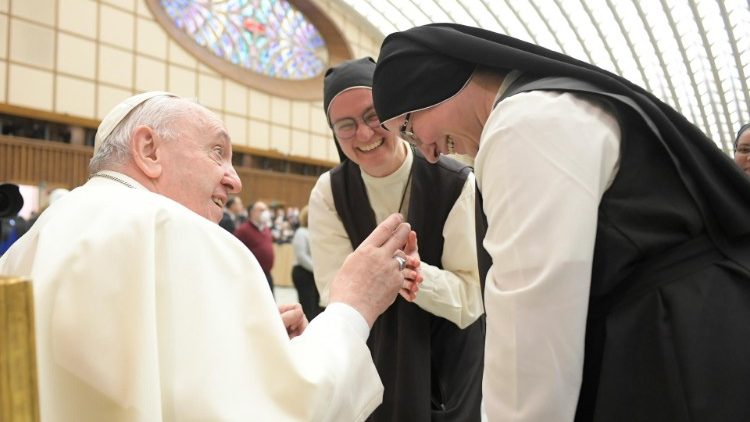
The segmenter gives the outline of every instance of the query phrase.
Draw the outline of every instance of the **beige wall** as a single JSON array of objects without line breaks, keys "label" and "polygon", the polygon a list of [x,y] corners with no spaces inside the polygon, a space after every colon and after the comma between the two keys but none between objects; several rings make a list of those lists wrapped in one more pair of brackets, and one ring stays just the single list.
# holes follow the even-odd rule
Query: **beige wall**
[{"label": "beige wall", "polygon": [[[193,97],[223,118],[235,144],[333,162],[339,162],[320,103],[277,97],[240,84],[213,71],[173,41],[154,18],[143,0],[0,0],[0,103],[99,121],[112,106],[129,95],[148,90],[167,90],[183,96]],[[312,0],[336,23],[346,39],[355,57],[370,55],[375,58],[382,38],[337,0]]]}]

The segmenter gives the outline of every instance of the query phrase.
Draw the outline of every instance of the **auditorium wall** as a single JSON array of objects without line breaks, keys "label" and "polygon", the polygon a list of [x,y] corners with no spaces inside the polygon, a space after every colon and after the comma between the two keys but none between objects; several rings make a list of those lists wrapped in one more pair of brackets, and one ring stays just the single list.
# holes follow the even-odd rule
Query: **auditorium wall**
[{"label": "auditorium wall", "polygon": [[[11,110],[74,118],[95,125],[115,103],[135,93],[148,90],[167,90],[183,96],[193,97],[220,116],[225,122],[235,145],[336,164],[338,159],[322,109],[322,101],[306,101],[281,97],[242,84],[218,73],[200,61],[171,38],[155,19],[144,0],[0,0],[0,112]],[[350,13],[348,7],[336,0],[310,0],[337,25],[354,57],[366,55],[376,56],[382,38],[368,23]]]}]

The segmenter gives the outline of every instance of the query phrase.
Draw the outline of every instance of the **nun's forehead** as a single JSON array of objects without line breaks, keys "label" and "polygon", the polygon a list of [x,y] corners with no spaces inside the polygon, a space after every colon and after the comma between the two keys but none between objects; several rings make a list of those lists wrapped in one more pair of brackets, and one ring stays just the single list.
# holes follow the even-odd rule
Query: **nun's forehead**
[{"label": "nun's forehead", "polygon": [[346,93],[348,93],[357,90],[366,90],[370,96],[371,100],[371,94],[372,88],[368,86],[352,86],[341,91],[331,98],[325,111],[327,116],[330,118],[331,116],[331,109],[336,100]]},{"label": "nun's forehead", "polygon": [[750,123],[746,123],[740,128],[737,134],[735,142],[736,143],[739,139],[741,137],[750,130]]}]

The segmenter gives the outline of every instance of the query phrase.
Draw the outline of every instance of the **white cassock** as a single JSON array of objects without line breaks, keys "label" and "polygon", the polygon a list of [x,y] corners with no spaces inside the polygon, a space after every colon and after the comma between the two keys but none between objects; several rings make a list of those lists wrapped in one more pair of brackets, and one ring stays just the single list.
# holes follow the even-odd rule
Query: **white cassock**
[{"label": "white cassock", "polygon": [[136,186],[132,189],[115,181],[96,176],[50,207],[29,231],[0,260],[0,274],[31,276],[34,287],[41,416],[44,421],[355,421],[364,420],[381,402],[383,388],[365,342],[369,331],[363,318],[347,305],[332,306],[310,323],[304,334],[290,341],[260,266],[243,244],[223,229],[168,198],[152,193],[120,173],[106,172]]}]

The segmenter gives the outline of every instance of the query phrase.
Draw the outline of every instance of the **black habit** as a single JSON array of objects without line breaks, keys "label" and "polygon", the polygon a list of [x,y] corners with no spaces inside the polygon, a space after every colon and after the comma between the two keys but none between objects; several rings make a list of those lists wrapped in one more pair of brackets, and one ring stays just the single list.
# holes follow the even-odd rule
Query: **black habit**
[{"label": "black habit", "polygon": [[[400,297],[375,321],[368,342],[375,364],[385,388],[383,402],[368,419],[372,422],[417,422],[438,421],[471,422],[480,420],[481,386],[484,353],[485,319],[484,315],[463,330],[451,322],[421,309],[415,304],[407,302]],[[418,236],[420,259],[442,269],[443,244],[442,229],[450,211],[461,193],[470,169],[454,160],[443,158],[435,165],[430,165],[419,152],[415,151],[412,167],[411,190],[407,220]],[[345,161],[331,171],[331,183],[335,206],[354,249],[376,228],[376,220],[369,202],[359,166],[349,160]],[[480,270],[481,274],[487,273],[485,268]],[[481,222],[477,223],[482,231]]]},{"label": "black habit", "polygon": [[621,128],[620,168],[611,187],[605,192],[599,207],[586,335],[583,379],[576,417],[576,421],[750,421],[750,357],[750,182],[737,166],[698,129],[677,112],[641,88],[616,75],[570,57],[490,31],[453,24],[433,24],[389,35],[384,41],[374,77],[373,94],[376,108],[383,121],[442,102],[461,90],[477,65],[503,72],[513,69],[522,71],[526,78],[513,84],[505,95],[540,89],[571,92],[610,104]]}]

